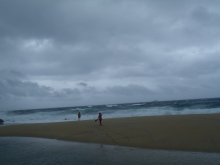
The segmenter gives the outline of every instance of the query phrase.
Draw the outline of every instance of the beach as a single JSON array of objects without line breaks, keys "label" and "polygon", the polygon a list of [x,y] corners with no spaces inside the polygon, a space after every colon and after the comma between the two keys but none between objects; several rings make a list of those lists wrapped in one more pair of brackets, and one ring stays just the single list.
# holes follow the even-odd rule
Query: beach
[{"label": "beach", "polygon": [[20,137],[34,137],[54,139],[78,142],[102,144],[115,145],[140,148],[150,149],[171,150],[188,151],[211,152],[220,152],[220,114],[199,114],[195,115],[182,115],[160,116],[130,117],[126,118],[104,119],[101,127],[99,123],[92,120],[45,123],[14,125],[0,127],[0,136],[3,137],[13,136]]}]

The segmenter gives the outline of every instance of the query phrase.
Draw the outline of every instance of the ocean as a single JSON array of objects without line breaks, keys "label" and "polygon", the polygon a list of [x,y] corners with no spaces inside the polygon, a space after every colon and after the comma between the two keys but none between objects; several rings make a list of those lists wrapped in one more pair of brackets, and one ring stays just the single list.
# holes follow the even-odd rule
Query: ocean
[{"label": "ocean", "polygon": [[130,117],[145,116],[171,115],[196,114],[201,114],[220,113],[220,98],[209,98],[207,99],[197,99],[183,100],[161,101],[144,102],[136,103],[117,104],[97,105],[87,106],[65,107],[54,108],[36,109],[18,110],[4,111],[0,111],[0,119],[5,120],[4,125],[18,124],[33,123],[45,123],[52,122],[71,121],[75,121],[79,119],[77,115],[79,111],[82,115],[80,120],[92,120],[97,119],[98,113],[102,113],[103,119],[112,118]]}]

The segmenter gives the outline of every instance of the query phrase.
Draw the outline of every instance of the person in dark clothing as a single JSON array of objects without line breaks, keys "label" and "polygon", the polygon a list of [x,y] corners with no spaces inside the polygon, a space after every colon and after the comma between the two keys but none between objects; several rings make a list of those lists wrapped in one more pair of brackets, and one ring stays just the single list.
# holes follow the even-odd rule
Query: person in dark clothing
[{"label": "person in dark clothing", "polygon": [[79,111],[78,116],[78,122],[80,120],[81,114]]}]

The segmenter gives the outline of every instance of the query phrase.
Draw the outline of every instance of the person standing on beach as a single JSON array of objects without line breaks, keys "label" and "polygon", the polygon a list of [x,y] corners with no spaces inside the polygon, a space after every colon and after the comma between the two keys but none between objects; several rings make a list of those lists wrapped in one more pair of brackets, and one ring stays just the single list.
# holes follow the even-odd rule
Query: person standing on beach
[{"label": "person standing on beach", "polygon": [[103,114],[99,113],[98,118],[100,125],[101,127],[102,125],[102,115]]},{"label": "person standing on beach", "polygon": [[80,121],[81,113],[79,111],[78,116],[78,121]]}]

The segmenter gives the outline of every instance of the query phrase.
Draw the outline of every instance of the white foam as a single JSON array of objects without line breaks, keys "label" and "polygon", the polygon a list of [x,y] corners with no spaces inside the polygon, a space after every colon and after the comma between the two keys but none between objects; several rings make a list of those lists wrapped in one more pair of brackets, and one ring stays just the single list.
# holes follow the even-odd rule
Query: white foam
[{"label": "white foam", "polygon": [[134,117],[137,116],[148,116],[169,115],[173,115],[194,114],[201,114],[220,113],[220,108],[204,109],[181,109],[175,109],[169,106],[159,107],[152,107],[148,108],[146,107],[140,108],[140,106],[137,110],[136,105],[134,108],[130,108],[125,110],[123,109],[106,109],[108,110],[103,109],[83,108],[78,108],[66,110],[56,111],[43,111],[27,114],[9,114],[8,115],[6,111],[0,111],[0,118],[2,118],[5,122],[6,123],[44,123],[49,122],[70,121],[74,121],[78,120],[77,111],[78,110],[80,110],[82,115],[80,120],[90,120],[97,119],[99,111],[103,114],[103,119],[110,118]]}]

